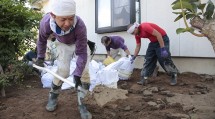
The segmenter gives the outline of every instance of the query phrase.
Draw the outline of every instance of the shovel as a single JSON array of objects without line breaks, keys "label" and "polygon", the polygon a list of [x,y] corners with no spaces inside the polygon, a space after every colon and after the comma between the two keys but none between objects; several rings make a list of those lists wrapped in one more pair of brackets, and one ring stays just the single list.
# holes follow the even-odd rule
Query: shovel
[{"label": "shovel", "polygon": [[[82,100],[86,95],[88,91],[84,89],[80,86],[78,86],[77,91],[78,99],[79,109],[81,116],[82,119],[92,119],[92,115],[91,114],[86,108],[86,107],[82,102]],[[33,67],[37,68],[37,69],[46,71],[51,74],[55,77],[59,79],[64,82],[65,82],[70,85],[70,86],[75,87],[75,84],[69,81],[64,78],[63,78],[57,74],[53,72],[47,68],[38,66],[34,64],[33,63]]]}]

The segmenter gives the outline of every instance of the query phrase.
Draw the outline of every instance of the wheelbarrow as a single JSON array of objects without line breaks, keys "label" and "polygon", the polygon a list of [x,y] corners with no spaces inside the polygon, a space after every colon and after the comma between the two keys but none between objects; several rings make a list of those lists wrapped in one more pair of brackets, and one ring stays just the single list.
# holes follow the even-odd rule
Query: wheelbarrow
[{"label": "wheelbarrow", "polygon": [[[86,95],[88,91],[83,88],[80,86],[79,85],[77,89],[78,101],[79,109],[81,116],[82,119],[92,119],[92,114],[88,111],[86,107],[82,102],[82,101]],[[75,87],[75,84],[74,83],[67,80],[68,79],[63,78],[57,74],[53,72],[47,68],[38,66],[34,64],[33,63],[33,67],[34,67],[40,70],[43,70],[51,74],[55,77],[59,79],[64,82],[65,82],[70,85],[70,86]]]}]

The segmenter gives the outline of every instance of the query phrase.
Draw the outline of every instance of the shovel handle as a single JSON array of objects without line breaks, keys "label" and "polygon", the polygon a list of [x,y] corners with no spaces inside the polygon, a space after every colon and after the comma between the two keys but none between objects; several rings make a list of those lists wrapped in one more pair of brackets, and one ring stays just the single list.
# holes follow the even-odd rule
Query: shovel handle
[{"label": "shovel handle", "polygon": [[[47,68],[38,66],[34,64],[33,63],[33,67],[37,68],[37,69],[46,71],[51,74],[55,77],[59,79],[64,82],[68,83],[70,86],[75,87],[75,84],[69,81],[64,78],[63,78],[57,74]],[[78,86],[78,90],[85,92],[87,91],[82,88],[83,87]]]}]

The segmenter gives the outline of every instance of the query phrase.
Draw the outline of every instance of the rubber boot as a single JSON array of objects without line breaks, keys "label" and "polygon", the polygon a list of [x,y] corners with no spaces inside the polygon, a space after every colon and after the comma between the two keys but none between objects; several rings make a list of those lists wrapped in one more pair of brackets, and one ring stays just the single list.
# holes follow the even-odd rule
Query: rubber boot
[{"label": "rubber boot", "polygon": [[81,119],[92,119],[92,114],[88,111],[86,107],[83,103],[82,101],[86,95],[87,94],[80,91],[77,91],[78,95],[78,102],[79,106],[78,106],[81,117]]},{"label": "rubber boot", "polygon": [[87,110],[85,105],[79,105],[79,110],[81,115],[81,119],[92,119],[92,114]]},{"label": "rubber boot", "polygon": [[148,77],[142,77],[140,81],[137,82],[137,84],[142,85],[146,85],[148,83],[148,79],[147,81]]},{"label": "rubber boot", "polygon": [[175,73],[171,75],[171,80],[170,85],[174,86],[175,85],[177,84],[177,74]]},{"label": "rubber boot", "polygon": [[51,89],[49,93],[48,104],[46,106],[46,110],[51,112],[55,110],[57,106],[57,99],[59,95],[59,92],[61,88],[61,86],[56,86],[56,85],[52,83],[52,85]]}]

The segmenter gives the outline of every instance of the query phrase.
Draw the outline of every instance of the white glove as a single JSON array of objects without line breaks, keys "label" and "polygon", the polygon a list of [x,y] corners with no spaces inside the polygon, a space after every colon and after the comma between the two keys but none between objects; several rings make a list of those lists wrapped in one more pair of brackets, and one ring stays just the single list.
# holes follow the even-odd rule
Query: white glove
[{"label": "white glove", "polygon": [[132,56],[130,55],[128,55],[129,60],[133,59],[132,58]]}]

